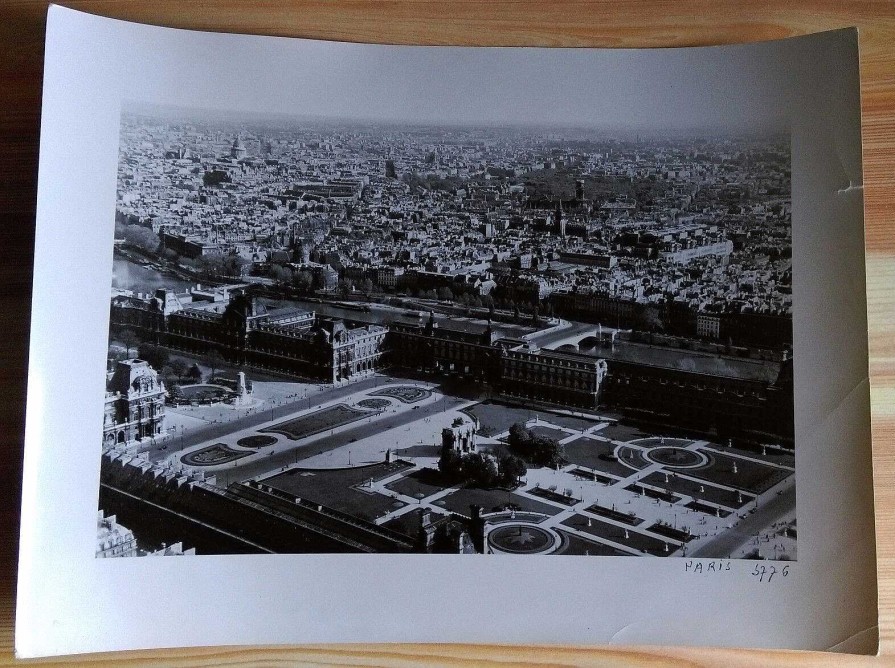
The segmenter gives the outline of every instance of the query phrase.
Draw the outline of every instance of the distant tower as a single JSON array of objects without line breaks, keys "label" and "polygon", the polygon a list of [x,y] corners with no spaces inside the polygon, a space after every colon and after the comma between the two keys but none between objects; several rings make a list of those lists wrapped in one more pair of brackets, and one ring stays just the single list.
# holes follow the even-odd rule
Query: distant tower
[{"label": "distant tower", "polygon": [[562,204],[562,199],[557,203],[554,215],[555,228],[560,236],[565,237],[566,235],[566,221],[563,215]]},{"label": "distant tower", "polygon": [[235,159],[243,159],[246,155],[246,149],[241,140],[240,136],[237,135],[232,145],[231,150],[231,157]]},{"label": "distant tower", "polygon": [[575,194],[576,200],[580,203],[584,201],[584,181],[579,179],[575,183]]}]

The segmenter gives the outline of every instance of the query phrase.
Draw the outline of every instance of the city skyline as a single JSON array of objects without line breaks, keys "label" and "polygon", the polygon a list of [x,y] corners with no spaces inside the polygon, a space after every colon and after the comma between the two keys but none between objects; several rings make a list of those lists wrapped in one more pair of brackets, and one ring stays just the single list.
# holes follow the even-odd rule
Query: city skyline
[{"label": "city skyline", "polygon": [[[96,556],[322,551],[523,554],[796,559],[796,536],[792,366],[790,142],[778,133],[748,138],[616,138],[491,127],[293,122],[259,126],[230,111],[195,117],[181,109],[155,115],[122,113],[115,252]],[[214,529],[199,532],[142,502],[143,497]],[[162,482],[173,478],[190,484],[186,497]]]}]

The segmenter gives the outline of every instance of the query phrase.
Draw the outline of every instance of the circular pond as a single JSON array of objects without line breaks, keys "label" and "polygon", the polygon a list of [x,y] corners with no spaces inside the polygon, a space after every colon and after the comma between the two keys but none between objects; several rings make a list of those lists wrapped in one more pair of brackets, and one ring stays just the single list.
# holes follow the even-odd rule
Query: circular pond
[{"label": "circular pond", "polygon": [[664,466],[669,468],[686,469],[701,467],[708,463],[708,457],[700,452],[692,451],[676,447],[655,447],[643,453],[643,456],[650,461]]},{"label": "circular pond", "polygon": [[535,554],[545,552],[554,548],[557,543],[557,539],[553,534],[542,528],[527,524],[512,524],[501,526],[492,530],[488,536],[488,543],[498,552],[513,554]]}]

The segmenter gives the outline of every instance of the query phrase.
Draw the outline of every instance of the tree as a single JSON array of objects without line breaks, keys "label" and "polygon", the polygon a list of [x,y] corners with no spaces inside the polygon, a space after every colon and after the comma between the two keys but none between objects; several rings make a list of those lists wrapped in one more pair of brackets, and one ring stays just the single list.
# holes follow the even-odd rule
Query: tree
[{"label": "tree", "polygon": [[243,267],[248,263],[245,259],[238,255],[230,255],[223,258],[221,265],[221,269],[225,275],[232,277],[239,277],[243,275]]},{"label": "tree", "polygon": [[537,436],[531,431],[525,429],[522,424],[516,423],[510,427],[508,442],[511,452],[526,461],[541,466],[554,466],[562,462],[562,448],[556,440],[543,436]]},{"label": "tree", "polygon": [[169,365],[173,374],[180,378],[184,377],[187,373],[188,367],[187,363],[181,359],[175,358],[169,362]]},{"label": "tree", "polygon": [[158,248],[160,240],[157,234],[154,233],[151,228],[146,227],[139,225],[126,225],[123,232],[123,237],[127,243],[143,251],[150,253],[154,253]]},{"label": "tree", "polygon": [[213,379],[216,373],[216,371],[222,367],[225,361],[218,349],[212,348],[202,358],[203,363],[211,369],[210,373],[209,380]]},{"label": "tree", "polygon": [[168,365],[170,356],[167,350],[159,346],[154,345],[150,343],[142,343],[138,346],[137,353],[139,358],[144,360],[150,364],[154,369],[159,370]]},{"label": "tree", "polygon": [[497,461],[500,478],[502,483],[508,485],[514,485],[520,477],[526,475],[527,471],[527,467],[524,461],[519,457],[510,453],[504,453],[498,457]]},{"label": "tree", "polygon": [[299,293],[304,294],[310,293],[313,285],[313,277],[310,271],[304,270],[300,270],[294,274],[293,280],[293,284],[295,288]]},{"label": "tree", "polygon": [[168,394],[171,398],[182,397],[182,392],[181,385],[176,382],[172,382],[167,386]]},{"label": "tree", "polygon": [[529,433],[521,423],[515,423],[509,428],[508,441],[509,447],[514,450],[519,449],[522,445],[529,437]]},{"label": "tree", "polygon": [[532,463],[553,467],[562,462],[562,449],[557,440],[542,436],[535,436],[531,448],[531,459]]},{"label": "tree", "polygon": [[664,324],[662,320],[659,307],[654,304],[644,304],[639,310],[637,318],[638,328],[648,331],[660,331],[664,329]]},{"label": "tree", "polygon": [[198,268],[207,278],[216,278],[224,273],[224,258],[216,255],[203,255],[197,259]]},{"label": "tree", "polygon": [[198,364],[194,363],[189,369],[187,375],[189,379],[193,382],[201,382],[202,376],[201,370]]},{"label": "tree", "polygon": [[347,297],[351,292],[353,288],[352,284],[349,280],[345,279],[339,279],[336,289],[338,295],[343,298]]},{"label": "tree", "polygon": [[453,481],[457,480],[460,476],[462,471],[462,462],[459,454],[450,444],[445,444],[442,449],[438,464],[438,469],[448,480]]},{"label": "tree", "polygon": [[125,328],[120,331],[118,338],[125,346],[127,350],[127,357],[129,358],[131,354],[131,349],[142,340],[133,329]]},{"label": "tree", "polygon": [[270,277],[276,281],[282,283],[286,282],[287,278],[286,268],[281,265],[277,264],[270,265],[269,273]]},{"label": "tree", "polygon": [[494,459],[489,456],[478,453],[468,453],[462,457],[462,469],[464,478],[471,483],[483,487],[491,487],[495,485],[498,480],[498,469]]},{"label": "tree", "polygon": [[361,284],[361,291],[366,294],[373,292],[374,286],[372,280],[366,277]]},{"label": "tree", "polygon": [[453,301],[454,297],[453,292],[446,286],[439,289],[437,293],[437,298],[446,301]]}]

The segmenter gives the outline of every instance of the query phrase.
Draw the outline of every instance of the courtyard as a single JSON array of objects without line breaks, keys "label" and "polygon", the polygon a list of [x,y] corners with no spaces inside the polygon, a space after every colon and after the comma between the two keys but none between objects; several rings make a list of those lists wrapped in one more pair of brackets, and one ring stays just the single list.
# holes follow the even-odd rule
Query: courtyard
[{"label": "courtyard", "polygon": [[[380,386],[338,387],[322,393],[317,404],[257,412],[254,423],[227,436],[202,443],[180,458],[184,465],[216,468],[221,485],[252,478],[323,506],[412,535],[418,530],[420,513],[428,511],[434,520],[452,513],[469,518],[475,504],[487,515],[507,508],[513,512],[488,518],[495,554],[557,554],[682,556],[690,540],[695,549],[731,532],[746,514],[761,512],[762,505],[792,480],[792,469],[771,460],[785,461],[785,455],[775,451],[763,459],[750,452],[676,434],[672,436],[618,424],[615,420],[539,411],[437,393],[437,386],[398,382]],[[509,427],[518,422],[536,435],[560,441],[564,461],[556,468],[529,467],[516,489],[451,486],[437,470],[442,430],[459,419],[478,422],[478,450],[488,452],[507,438]],[[795,538],[788,537],[787,555],[795,554]]]}]

